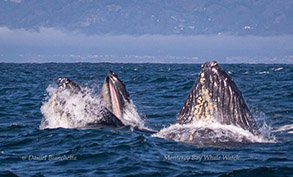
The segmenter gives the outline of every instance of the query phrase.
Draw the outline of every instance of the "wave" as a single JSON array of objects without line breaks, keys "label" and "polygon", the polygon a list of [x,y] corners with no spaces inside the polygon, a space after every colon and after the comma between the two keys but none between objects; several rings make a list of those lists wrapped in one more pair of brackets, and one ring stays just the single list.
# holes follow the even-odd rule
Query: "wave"
[{"label": "wave", "polygon": [[272,70],[276,71],[280,71],[284,69],[281,67],[274,69],[273,67]]},{"label": "wave", "polygon": [[292,129],[293,131],[293,124],[290,124],[282,126],[278,128],[277,128],[271,132],[284,132],[288,131],[289,134],[292,134],[293,133]]}]

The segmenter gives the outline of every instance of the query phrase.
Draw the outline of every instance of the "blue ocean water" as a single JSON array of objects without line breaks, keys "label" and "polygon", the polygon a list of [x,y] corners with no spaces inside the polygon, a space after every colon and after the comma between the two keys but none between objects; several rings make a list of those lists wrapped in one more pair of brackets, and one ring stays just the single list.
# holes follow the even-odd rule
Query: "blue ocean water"
[{"label": "blue ocean water", "polygon": [[234,80],[242,92],[250,109],[260,126],[265,127],[271,141],[270,143],[255,143],[238,146],[232,148],[198,147],[153,137],[151,132],[136,130],[128,127],[120,130],[104,129],[69,129],[61,128],[40,130],[42,115],[40,108],[46,103],[48,94],[46,90],[50,85],[55,85],[59,77],[67,77],[84,87],[94,88],[98,93],[109,70],[114,70],[125,84],[137,111],[147,127],[157,131],[174,123],[179,112],[201,68],[200,64],[137,64],[83,63],[61,64],[52,63],[44,64],[8,64],[0,63],[0,176],[124,176],[135,176],[139,175],[154,176],[173,176],[186,175],[209,176],[293,176],[293,65],[237,64],[230,65],[224,64],[219,64]]}]

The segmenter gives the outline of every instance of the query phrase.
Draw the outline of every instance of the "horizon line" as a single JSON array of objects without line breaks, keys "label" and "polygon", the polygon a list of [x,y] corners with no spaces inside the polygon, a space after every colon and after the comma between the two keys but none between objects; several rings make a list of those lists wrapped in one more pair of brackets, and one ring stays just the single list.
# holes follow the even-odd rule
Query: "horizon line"
[{"label": "horizon line", "polygon": [[[216,60],[208,60],[204,62],[202,62],[186,63],[168,62],[0,62],[0,64],[183,64],[202,64],[209,61],[214,61]],[[237,62],[233,63],[225,62],[221,62],[215,61],[220,64],[249,64],[253,65],[256,64],[275,65],[280,64],[289,65],[293,65],[293,63],[281,63],[283,62],[277,63],[279,62],[273,63],[267,63],[257,62],[253,63],[245,62]]]}]

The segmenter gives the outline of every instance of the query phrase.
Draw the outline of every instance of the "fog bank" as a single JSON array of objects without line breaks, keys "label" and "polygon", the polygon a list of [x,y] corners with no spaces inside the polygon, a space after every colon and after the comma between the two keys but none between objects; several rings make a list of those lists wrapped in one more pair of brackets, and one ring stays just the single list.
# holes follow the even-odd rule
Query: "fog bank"
[{"label": "fog bank", "polygon": [[0,27],[0,62],[96,62],[133,62],[186,63],[201,63],[208,60],[216,60],[220,62],[227,63],[293,63],[293,35],[268,37],[254,36],[232,36],[227,34],[211,35],[185,36],[169,35],[165,36],[161,35],[145,35],[141,36],[119,35],[97,35],[89,36],[76,32],[71,32],[48,28],[42,28],[38,31],[12,30],[5,27]]}]

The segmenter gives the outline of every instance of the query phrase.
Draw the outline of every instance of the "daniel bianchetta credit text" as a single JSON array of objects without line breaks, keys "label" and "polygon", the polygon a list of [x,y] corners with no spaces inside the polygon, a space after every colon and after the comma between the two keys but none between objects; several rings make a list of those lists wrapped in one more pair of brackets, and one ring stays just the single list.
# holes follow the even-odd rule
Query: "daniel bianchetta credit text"
[{"label": "daniel bianchetta credit text", "polygon": [[69,155],[59,155],[61,156],[53,155],[28,155],[26,156],[22,156],[21,158],[22,160],[37,161],[60,161],[73,160],[77,160],[77,156]]},{"label": "daniel bianchetta credit text", "polygon": [[163,160],[170,161],[195,161],[199,162],[204,161],[239,161],[240,159],[239,155],[224,155],[226,154],[220,155],[216,155],[213,154],[209,155],[189,155],[185,156],[177,155],[165,155],[163,156]]}]

